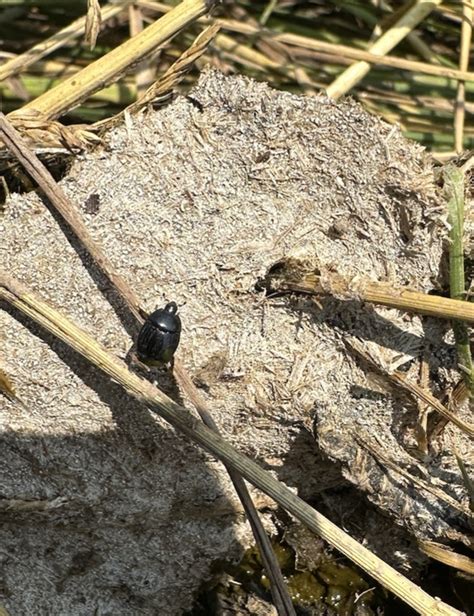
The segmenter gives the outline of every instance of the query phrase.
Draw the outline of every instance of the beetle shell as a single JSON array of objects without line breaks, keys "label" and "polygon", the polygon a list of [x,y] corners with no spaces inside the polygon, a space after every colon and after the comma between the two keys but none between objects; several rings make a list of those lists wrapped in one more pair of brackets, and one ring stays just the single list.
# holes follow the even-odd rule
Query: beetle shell
[{"label": "beetle shell", "polygon": [[137,355],[140,360],[146,362],[153,362],[166,363],[170,362],[179,344],[181,329],[181,321],[177,313],[178,308],[175,302],[170,302],[163,308],[157,310],[148,316],[139,333],[137,341]]}]

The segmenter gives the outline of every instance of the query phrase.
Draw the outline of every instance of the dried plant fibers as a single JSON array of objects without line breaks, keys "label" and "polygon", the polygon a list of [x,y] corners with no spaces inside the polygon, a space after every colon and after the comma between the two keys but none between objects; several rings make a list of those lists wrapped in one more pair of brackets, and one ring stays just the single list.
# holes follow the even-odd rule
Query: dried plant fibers
[{"label": "dried plant fibers", "polygon": [[[438,397],[459,379],[451,332],[446,322],[366,305],[354,299],[324,298],[319,302],[305,296],[266,297],[259,283],[273,263],[288,256],[317,264],[321,271],[337,271],[348,278],[367,277],[428,291],[439,283],[443,241],[446,237],[445,209],[433,179],[432,165],[421,147],[404,139],[398,130],[370,116],[351,100],[337,104],[324,97],[305,99],[239,77],[229,78],[208,70],[189,98],[181,97],[163,110],[126,117],[124,124],[107,134],[103,148],[78,156],[61,187],[79,205],[89,230],[149,311],[171,298],[179,304],[184,327],[179,356],[187,369],[199,379],[223,434],[235,447],[273,469],[278,476],[307,495],[325,488],[328,460],[400,526],[421,541],[466,540],[465,521],[467,497],[452,445],[471,472],[470,439],[455,426],[448,425],[427,461],[415,456],[416,400],[379,382],[344,341],[357,342],[389,372],[398,369],[416,382],[422,358],[429,358],[431,393]],[[5,501],[1,542],[17,555],[5,564],[11,612],[26,613],[53,606],[56,613],[90,614],[95,608],[115,613],[176,614],[190,606],[193,595],[214,560],[238,554],[238,540],[249,541],[249,530],[237,514],[232,491],[222,467],[160,421],[154,423],[142,408],[63,345],[1,311],[5,366],[26,409],[4,399],[0,415],[3,449],[2,490]],[[35,194],[12,195],[0,220],[1,258],[5,268],[75,321],[114,354],[124,358],[133,343],[118,315],[120,306],[82,253],[66,242],[62,231]],[[365,543],[406,570],[412,565],[406,552],[387,538],[362,532]],[[174,397],[173,384],[162,379],[160,383]],[[459,409],[460,416],[468,420],[468,408]]]}]

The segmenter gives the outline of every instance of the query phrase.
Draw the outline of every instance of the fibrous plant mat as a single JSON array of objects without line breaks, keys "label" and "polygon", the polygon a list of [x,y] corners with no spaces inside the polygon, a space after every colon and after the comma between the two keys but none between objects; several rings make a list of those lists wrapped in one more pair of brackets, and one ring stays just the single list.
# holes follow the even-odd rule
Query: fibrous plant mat
[{"label": "fibrous plant mat", "polygon": [[[440,263],[447,234],[444,206],[434,181],[431,163],[421,147],[405,140],[396,129],[371,116],[350,100],[336,104],[323,97],[308,99],[274,91],[265,85],[208,71],[190,97],[180,97],[165,109],[125,117],[124,124],[104,136],[104,146],[78,157],[61,186],[79,206],[90,231],[149,311],[171,299],[178,303],[183,324],[180,358],[206,394],[221,430],[230,442],[309,494],[324,489],[328,465],[307,467],[307,435],[315,428],[314,450],[340,465],[343,475],[420,540],[464,540],[467,495],[452,446],[470,473],[469,442],[459,428],[448,426],[424,460],[416,452],[417,403],[405,393],[380,385],[352,349],[362,347],[387,369],[397,368],[416,380],[422,359],[429,363],[429,387],[437,397],[459,380],[452,337],[447,324],[343,299],[266,294],[262,279],[273,264],[289,255],[330,275],[335,270],[350,279],[363,276],[429,291],[440,282]],[[6,607],[23,614],[34,609],[88,615],[93,608],[117,613],[174,614],[184,610],[212,561],[236,553],[236,538],[245,531],[236,523],[231,491],[224,470],[162,423],[153,423],[138,405],[92,371],[67,348],[1,312],[5,366],[23,406],[3,400],[2,421],[4,460],[1,484],[5,500],[1,537],[15,557],[4,558]],[[125,358],[133,342],[120,317],[121,307],[79,249],[66,243],[58,224],[35,194],[11,196],[1,221],[3,265],[93,335],[112,352]],[[364,538],[374,550],[396,552],[386,534]],[[180,399],[170,377],[157,374],[161,386]],[[412,484],[410,475],[425,482]]]}]

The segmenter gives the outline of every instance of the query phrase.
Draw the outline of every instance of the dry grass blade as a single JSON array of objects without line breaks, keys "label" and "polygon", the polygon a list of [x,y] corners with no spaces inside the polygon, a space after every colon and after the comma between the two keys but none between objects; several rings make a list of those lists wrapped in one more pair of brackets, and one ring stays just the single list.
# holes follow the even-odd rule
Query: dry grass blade
[{"label": "dry grass blade", "polygon": [[[461,29],[461,45],[459,63],[460,70],[468,70],[471,45],[472,33],[473,7],[468,0],[462,3],[462,11],[463,17]],[[454,127],[455,133],[455,149],[459,154],[463,148],[463,143],[465,116],[465,95],[466,91],[465,82],[460,80],[458,84],[455,103]]]},{"label": "dry grass blade", "polygon": [[[86,24],[86,17],[81,17],[56,33],[44,41],[36,45],[24,53],[11,59],[0,66],[0,81],[16,73],[23,71],[28,67],[42,58],[71,41],[79,37],[85,32]],[[122,0],[116,3],[107,5],[102,8],[102,21],[104,22],[120,13],[127,5],[131,4],[133,0]]]},{"label": "dry grass blade", "polygon": [[87,66],[79,72],[24,106],[21,110],[33,108],[49,119],[54,119],[72,109],[88,98],[95,92],[116,81],[132,66],[144,59],[166,41],[170,39],[186,26],[210,10],[215,2],[208,0],[183,0],[180,4],[139,34]]},{"label": "dry grass blade", "polygon": [[467,556],[456,553],[440,543],[424,541],[418,544],[422,552],[423,552],[428,556],[442,563],[471,575],[474,575],[474,560],[473,560]]},{"label": "dry grass blade", "polygon": [[[277,73],[292,78],[303,87],[307,93],[313,89],[317,84],[309,78],[306,72],[303,68],[293,66],[287,59],[290,54],[286,54],[285,59],[276,60],[259,51],[253,49],[249,46],[238,42],[228,35],[220,34],[216,37],[216,47],[222,51],[225,55],[239,64],[255,68],[258,70]],[[262,44],[266,42],[265,38],[260,40]],[[270,48],[266,51],[270,52]]]},{"label": "dry grass blade", "polygon": [[[474,81],[474,72],[429,64],[425,62],[414,61],[392,56],[382,56],[375,53],[354,48],[346,45],[331,43],[306,36],[287,32],[276,33],[244,21],[240,22],[228,19],[218,19],[217,21],[223,30],[239,33],[266,41],[288,45],[294,47],[330,54],[334,60],[338,59],[341,61],[358,60],[377,65],[390,67],[437,76],[468,81]],[[149,10],[161,13],[165,13],[171,10],[169,6],[150,0],[138,0],[137,5]],[[199,21],[206,22],[204,18]],[[234,46],[238,44],[234,40]]]},{"label": "dry grass blade", "polygon": [[125,365],[109,355],[105,349],[72,322],[33,295],[18,282],[0,271],[0,298],[30,318],[78,352],[97,368],[104,372],[135,397],[179,430],[241,475],[272,498],[314,532],[327,541],[387,588],[420,613],[435,616],[461,615],[459,611],[428,594],[368,550],[290,491],[287,487],[249,458],[239,453],[220,436],[189,414],[186,409],[176,404],[150,383],[131,373]]},{"label": "dry grass blade", "polygon": [[466,309],[463,302],[438,296],[433,296],[407,289],[394,287],[388,284],[371,282],[368,282],[364,287],[362,298],[363,300],[407,311],[448,319],[457,319],[465,321],[469,323],[474,323],[474,311],[471,307]]},{"label": "dry grass blade", "polygon": [[[392,49],[416,27],[437,5],[441,4],[441,0],[418,0],[413,4],[410,2],[406,11],[400,19],[396,22],[394,26],[384,33],[370,48],[371,53],[378,55],[384,55]],[[328,96],[336,99],[348,92],[355,85],[370,71],[370,65],[366,62],[358,62],[342,73],[327,89]]]},{"label": "dry grass blade", "polygon": [[227,35],[219,35],[216,41],[217,47],[224,52],[230,57],[235,58],[239,64],[244,64],[251,67],[255,67],[261,70],[277,70],[282,67],[281,63],[269,58],[262,53],[253,49],[247,45],[240,43]]},{"label": "dry grass blade", "polygon": [[85,42],[89,45],[90,49],[94,49],[100,29],[102,21],[101,9],[98,0],[88,0],[88,8],[86,18],[85,37]]}]

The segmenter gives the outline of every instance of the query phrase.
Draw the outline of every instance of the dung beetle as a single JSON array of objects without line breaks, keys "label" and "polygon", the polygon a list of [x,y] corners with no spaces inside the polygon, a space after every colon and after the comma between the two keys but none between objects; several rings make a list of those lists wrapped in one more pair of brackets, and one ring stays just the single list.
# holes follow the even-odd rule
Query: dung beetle
[{"label": "dung beetle", "polygon": [[137,353],[139,360],[145,363],[151,363],[166,364],[171,361],[179,343],[181,331],[181,322],[180,318],[177,314],[178,308],[176,302],[168,302],[164,308],[158,309],[148,316],[139,333],[137,341]]}]

